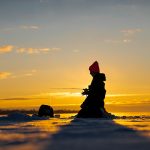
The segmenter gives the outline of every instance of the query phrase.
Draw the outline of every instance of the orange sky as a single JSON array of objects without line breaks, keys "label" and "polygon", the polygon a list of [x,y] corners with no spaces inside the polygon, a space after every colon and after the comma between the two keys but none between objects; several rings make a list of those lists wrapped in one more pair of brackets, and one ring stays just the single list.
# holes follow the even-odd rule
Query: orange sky
[{"label": "orange sky", "polygon": [[[62,98],[58,93],[67,92],[80,93],[82,89],[88,87],[92,79],[89,73],[88,67],[96,60],[100,63],[100,71],[105,73],[107,79],[106,83],[107,95],[113,94],[117,95],[122,94],[128,95],[129,94],[148,95],[150,91],[150,57],[150,48],[149,43],[150,35],[149,2],[128,2],[115,0],[110,2],[100,1],[90,1],[85,4],[85,0],[81,1],[67,1],[57,2],[52,0],[44,1],[19,1],[15,0],[11,1],[0,1],[0,108],[8,108],[12,106],[16,106],[20,107],[26,105],[30,107],[46,103],[52,98],[54,105],[65,104],[78,104],[83,101],[83,97],[79,96],[67,96]],[[36,95],[43,94],[46,100],[42,100],[37,95],[37,100],[23,100],[23,98],[32,98]],[[145,98],[148,102],[149,97],[145,97],[143,103],[145,106]],[[127,101],[132,104],[129,98]],[[75,91],[71,88],[77,88]],[[16,98],[21,100],[15,100]]]}]

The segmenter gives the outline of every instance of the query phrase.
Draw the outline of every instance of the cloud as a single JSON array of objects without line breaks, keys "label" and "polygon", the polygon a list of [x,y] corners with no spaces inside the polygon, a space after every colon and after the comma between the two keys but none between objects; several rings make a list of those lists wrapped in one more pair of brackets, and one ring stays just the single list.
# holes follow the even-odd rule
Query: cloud
[{"label": "cloud", "polygon": [[120,38],[116,39],[118,38],[114,39],[108,39],[104,40],[104,42],[109,43],[115,44],[119,44],[124,43],[125,44],[130,43],[135,40],[135,35],[138,33],[142,32],[142,29],[138,28],[133,28],[135,29],[126,29],[119,31],[122,33]]},{"label": "cloud", "polygon": [[3,53],[7,53],[12,51],[14,47],[13,45],[2,45],[4,46],[0,46],[0,54]]},{"label": "cloud", "polygon": [[42,97],[51,96],[58,96],[62,97],[60,96],[65,97],[81,97],[82,96],[80,92],[50,92],[46,93],[42,93],[37,96],[41,97],[40,96]]},{"label": "cloud", "polygon": [[6,33],[10,33],[14,31],[14,32],[18,30],[18,29],[25,30],[38,30],[39,28],[39,26],[35,25],[20,25],[22,26],[14,27],[7,27],[1,30]]},{"label": "cloud", "polygon": [[29,71],[25,71],[18,73],[13,73],[13,74],[9,72],[0,72],[0,80],[3,79],[11,78],[12,79],[20,78],[34,76],[37,71],[36,69],[33,69]]},{"label": "cloud", "polygon": [[104,42],[114,44],[120,44],[125,43],[123,44],[131,43],[133,41],[130,39],[125,38],[127,39],[122,38],[124,39],[117,39],[119,40],[112,39],[108,39],[104,40]]},{"label": "cloud", "polygon": [[39,50],[35,48],[27,48],[26,51],[28,54],[39,53]]},{"label": "cloud", "polygon": [[129,29],[121,30],[121,31],[125,37],[126,36],[129,37],[129,36],[133,36],[138,33],[143,31],[141,30],[143,29],[137,28],[133,29]]},{"label": "cloud", "polygon": [[22,29],[27,29],[38,30],[39,28],[39,26],[33,25],[23,25],[19,27]]},{"label": "cloud", "polygon": [[33,69],[27,73],[24,74],[24,76],[33,76],[37,71],[38,70]]},{"label": "cloud", "polygon": [[129,43],[133,41],[130,39],[123,39],[123,43]]},{"label": "cloud", "polygon": [[56,51],[60,51],[62,49],[60,48],[55,47],[53,48],[43,48],[39,49],[39,52],[49,52],[52,51],[50,52],[54,51],[52,52]]},{"label": "cloud", "polygon": [[[5,100],[11,101],[9,100],[13,101],[17,101],[18,99],[18,101],[23,100],[39,100],[38,96],[37,98],[35,97],[13,97],[11,98],[0,98],[0,100],[4,100],[7,101]],[[40,99],[46,99],[41,97],[40,97]]]},{"label": "cloud", "polygon": [[22,53],[33,54],[46,53],[50,52],[59,51],[62,49],[60,48],[17,48],[16,52],[18,53]]},{"label": "cloud", "polygon": [[21,53],[34,54],[45,53],[52,52],[56,52],[61,50],[61,48],[55,47],[51,48],[45,47],[47,48],[36,48],[28,47],[30,48],[19,47],[11,45],[2,45],[4,46],[0,46],[0,54],[4,53],[8,53],[13,51],[13,49],[16,49],[15,53],[16,52],[17,53]]},{"label": "cloud", "polygon": [[9,77],[12,73],[8,72],[0,72],[0,79],[5,79]]},{"label": "cloud", "polygon": [[37,70],[35,69],[33,69],[29,71],[25,71],[18,73],[4,72],[1,71],[0,74],[0,80],[9,78],[12,79],[21,78],[33,76],[37,73]]},{"label": "cloud", "polygon": [[29,77],[34,75],[37,71],[36,69],[33,69],[29,71],[25,71],[18,73],[12,74],[14,75],[10,77],[12,78],[16,78]]},{"label": "cloud", "polygon": [[17,48],[16,52],[19,53],[24,53],[31,54],[35,54],[39,53],[39,49],[35,48]]}]

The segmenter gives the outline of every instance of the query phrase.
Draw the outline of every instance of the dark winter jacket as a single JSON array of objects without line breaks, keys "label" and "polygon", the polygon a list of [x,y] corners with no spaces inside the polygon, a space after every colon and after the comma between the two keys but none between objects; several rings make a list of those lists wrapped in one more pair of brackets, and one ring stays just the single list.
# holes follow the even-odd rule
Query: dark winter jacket
[{"label": "dark winter jacket", "polygon": [[88,95],[84,102],[82,103],[81,108],[86,107],[96,107],[94,108],[99,107],[100,109],[100,107],[104,108],[104,100],[106,92],[105,88],[105,84],[104,81],[106,80],[105,76],[106,75],[102,73],[98,73],[96,74],[95,74],[92,81],[90,87],[89,85]]}]

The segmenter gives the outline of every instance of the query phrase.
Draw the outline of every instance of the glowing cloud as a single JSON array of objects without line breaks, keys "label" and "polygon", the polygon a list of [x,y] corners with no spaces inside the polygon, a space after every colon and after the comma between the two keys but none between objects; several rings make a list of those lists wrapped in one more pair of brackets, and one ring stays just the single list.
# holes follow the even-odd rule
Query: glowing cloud
[{"label": "glowing cloud", "polygon": [[59,51],[62,49],[58,48],[17,48],[16,52],[18,53],[22,53],[33,54],[46,53],[50,52],[51,51]]},{"label": "glowing cloud", "polygon": [[136,29],[128,29],[120,31],[122,32],[124,36],[133,36],[137,33],[141,32],[143,30],[139,28],[134,28]]},{"label": "glowing cloud", "polygon": [[62,97],[80,97],[83,95],[79,92],[49,92],[47,93],[42,93],[38,95],[36,95],[34,96],[41,97],[54,96],[59,97],[57,96]]},{"label": "glowing cloud", "polygon": [[10,72],[0,72],[0,79],[4,79],[8,78],[11,74]]},{"label": "glowing cloud", "polygon": [[38,71],[35,69],[33,69],[29,71],[24,71],[20,73],[14,73],[12,77],[11,75],[11,78],[16,78],[29,77],[35,75],[35,73]]},{"label": "glowing cloud", "polygon": [[23,25],[19,27],[22,29],[30,29],[35,30],[39,29],[39,27],[35,25],[27,26],[28,25]]},{"label": "glowing cloud", "polygon": [[5,46],[1,46],[0,49],[0,54],[3,53],[7,53],[12,51],[14,46],[12,45],[3,45]]},{"label": "glowing cloud", "polygon": [[120,38],[112,39],[107,39],[103,41],[107,43],[117,44],[121,44],[122,43],[127,44],[132,42],[134,37],[137,33],[142,32],[142,29],[138,28],[134,28],[136,29],[125,29],[120,31],[122,34],[121,40]]},{"label": "glowing cloud", "polygon": [[126,39],[114,40],[112,39],[104,40],[104,42],[114,44],[122,44],[120,43],[127,44],[132,42],[132,40],[127,38]]},{"label": "glowing cloud", "polygon": [[130,43],[132,41],[129,39],[124,39],[123,42],[126,43]]},{"label": "glowing cloud", "polygon": [[29,72],[24,74],[24,76],[32,76],[38,71],[34,69]]}]

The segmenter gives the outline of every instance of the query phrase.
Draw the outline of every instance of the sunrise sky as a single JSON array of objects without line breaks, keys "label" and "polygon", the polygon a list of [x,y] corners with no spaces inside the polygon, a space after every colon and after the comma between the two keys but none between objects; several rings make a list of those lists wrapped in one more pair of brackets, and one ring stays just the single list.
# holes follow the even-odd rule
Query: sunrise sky
[{"label": "sunrise sky", "polygon": [[[0,108],[8,108],[12,106],[25,106],[39,105],[47,100],[53,100],[53,104],[80,104],[84,98],[79,93],[90,84],[92,78],[89,73],[88,68],[96,59],[99,63],[101,72],[105,73],[107,78],[106,85],[107,93],[107,97],[116,95],[118,96],[149,95],[150,89],[150,8],[150,0],[62,0],[0,0]],[[149,98],[145,97],[144,101],[140,101],[145,105],[149,104]],[[133,101],[139,103],[140,99]],[[27,100],[31,102],[27,105]],[[132,100],[128,99],[128,103]],[[109,104],[109,100],[106,102]]]}]

